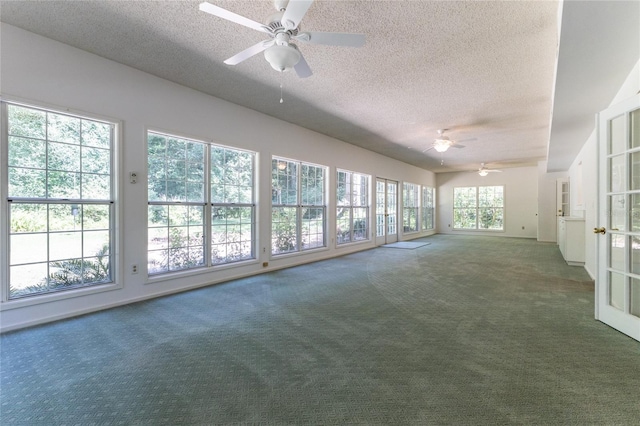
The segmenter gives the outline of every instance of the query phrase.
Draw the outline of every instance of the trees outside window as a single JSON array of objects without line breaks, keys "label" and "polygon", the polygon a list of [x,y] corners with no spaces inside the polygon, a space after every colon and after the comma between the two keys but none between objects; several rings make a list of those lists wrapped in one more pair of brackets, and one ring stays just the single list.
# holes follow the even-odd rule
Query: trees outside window
[{"label": "trees outside window", "polygon": [[422,230],[431,230],[435,228],[435,222],[434,224],[435,217],[434,192],[434,188],[426,186],[422,186],[422,221],[421,226]]},{"label": "trees outside window", "polygon": [[469,229],[504,230],[504,186],[482,186],[480,187],[460,187],[454,188],[454,229]]},{"label": "trees outside window", "polygon": [[3,139],[7,141],[9,237],[9,299],[13,299],[114,282],[113,254],[115,201],[113,183],[115,123],[97,120],[70,114],[3,102],[2,113],[6,118]]},{"label": "trees outside window", "polygon": [[403,183],[403,232],[418,232],[418,222],[420,206],[419,194],[420,192],[420,186],[412,183]]},{"label": "trees outside window", "polygon": [[273,157],[272,162],[272,253],[275,255],[306,250],[325,246],[326,212],[326,167]]},{"label": "trees outside window", "polygon": [[254,258],[255,225],[254,184],[254,154],[194,140],[148,131],[148,274],[155,274],[235,262]]},{"label": "trees outside window", "polygon": [[337,191],[336,224],[337,228],[336,233],[337,243],[341,244],[369,239],[369,176],[349,171],[337,170]]}]

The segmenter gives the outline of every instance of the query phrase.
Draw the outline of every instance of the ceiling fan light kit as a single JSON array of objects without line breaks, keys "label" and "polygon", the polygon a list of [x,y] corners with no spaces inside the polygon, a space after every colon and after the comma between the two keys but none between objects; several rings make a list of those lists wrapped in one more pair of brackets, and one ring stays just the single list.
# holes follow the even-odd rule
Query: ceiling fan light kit
[{"label": "ceiling fan light kit", "polygon": [[275,44],[264,51],[265,58],[274,70],[282,72],[288,71],[294,67],[300,61],[301,55],[297,48],[293,44],[281,45]]},{"label": "ceiling fan light kit", "polygon": [[433,146],[436,151],[442,153],[447,151],[448,149],[452,144],[452,143],[446,136],[445,138],[437,139],[434,142]]}]

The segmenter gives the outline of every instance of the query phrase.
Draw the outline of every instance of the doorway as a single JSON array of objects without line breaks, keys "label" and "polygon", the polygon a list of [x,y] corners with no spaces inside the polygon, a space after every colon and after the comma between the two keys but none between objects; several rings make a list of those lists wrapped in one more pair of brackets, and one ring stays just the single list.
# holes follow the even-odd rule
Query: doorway
[{"label": "doorway", "polygon": [[377,177],[376,184],[376,245],[381,245],[396,242],[398,238],[397,220],[398,216],[398,182]]}]

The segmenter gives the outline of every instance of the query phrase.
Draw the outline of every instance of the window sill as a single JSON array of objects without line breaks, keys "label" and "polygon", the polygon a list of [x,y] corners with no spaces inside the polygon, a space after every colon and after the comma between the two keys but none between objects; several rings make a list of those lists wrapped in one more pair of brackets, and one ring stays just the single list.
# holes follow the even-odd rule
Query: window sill
[{"label": "window sill", "polygon": [[56,302],[62,300],[78,297],[81,297],[104,292],[121,289],[123,285],[116,283],[107,283],[88,287],[66,290],[62,290],[57,292],[23,297],[18,299],[11,299],[2,303],[0,306],[1,311],[26,307],[40,304]]},{"label": "window sill", "polygon": [[247,260],[224,264],[207,267],[202,267],[170,272],[165,272],[148,276],[147,281],[144,285],[185,277],[207,274],[214,273],[219,271],[252,265],[259,263],[258,259],[249,259]]}]

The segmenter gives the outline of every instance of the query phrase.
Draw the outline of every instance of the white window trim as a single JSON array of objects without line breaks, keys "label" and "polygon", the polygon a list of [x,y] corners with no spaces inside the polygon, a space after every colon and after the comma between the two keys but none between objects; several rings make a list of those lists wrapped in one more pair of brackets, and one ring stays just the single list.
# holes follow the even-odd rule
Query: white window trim
[{"label": "white window trim", "polygon": [[[148,137],[149,133],[189,140],[203,144],[208,147],[205,151],[205,200],[199,204],[204,204],[204,238],[208,241],[204,246],[205,264],[197,267],[149,274],[148,269],[148,244],[149,226],[145,226],[145,253],[144,272],[146,276],[145,284],[151,284],[177,278],[209,273],[225,269],[237,268],[259,263],[258,244],[258,229],[257,219],[259,215],[259,210],[257,200],[259,188],[258,183],[258,153],[251,150],[230,146],[209,138],[148,126],[144,130],[144,154],[146,159],[144,170],[144,191],[147,209],[150,204],[161,204],[165,202],[150,202],[148,190]],[[210,240],[211,224],[211,209],[214,203],[210,200],[210,147],[217,147],[251,154],[253,158],[252,198],[253,216],[252,239],[252,254],[253,258],[241,260],[234,262],[215,264],[211,262],[211,244]],[[245,203],[239,206],[247,206]]]},{"label": "white window trim", "polygon": [[[466,232],[497,233],[502,233],[506,232],[506,185],[478,185],[476,186],[466,186],[454,187],[454,194],[452,208],[452,230],[458,232]],[[503,204],[502,208],[503,212],[503,225],[502,229],[487,229],[479,228],[478,215],[478,202],[479,188],[482,187],[503,187]],[[455,228],[455,188],[468,188],[470,187],[474,187],[476,191],[476,228]]]},{"label": "white window trim", "polygon": [[[0,310],[7,310],[54,302],[93,294],[122,289],[124,280],[122,243],[124,236],[124,230],[121,220],[124,214],[123,205],[119,200],[123,189],[120,167],[123,158],[122,149],[122,120],[107,116],[59,106],[43,102],[34,101],[12,96],[1,96],[0,101],[0,112],[2,133],[0,137],[0,163],[2,171],[0,175],[0,229],[0,252],[5,254],[0,257]],[[8,124],[7,103],[28,108],[44,110],[49,112],[75,116],[85,119],[106,122],[114,125],[111,167],[112,191],[112,198],[114,205],[114,217],[112,221],[112,234],[113,238],[111,259],[113,260],[112,271],[113,282],[49,293],[36,294],[16,299],[9,299],[9,249],[8,156]]]},{"label": "white window trim", "polygon": [[[269,186],[272,193],[273,187],[272,177],[273,171],[273,161],[283,161],[297,164],[297,205],[287,204],[273,204],[273,197],[270,197],[270,216],[269,255],[269,259],[277,259],[310,253],[316,251],[329,250],[327,226],[329,222],[328,212],[330,207],[328,195],[330,182],[329,175],[331,169],[327,166],[274,155],[271,158],[269,171],[270,175]],[[297,212],[296,235],[296,250],[280,253],[273,253],[272,240],[273,242],[273,211],[274,207],[296,208]],[[301,212],[304,207],[318,208],[322,207],[324,209],[323,230],[323,245],[321,246],[303,249],[301,243],[302,225]],[[324,203],[322,206],[316,205],[301,204],[302,190],[302,167],[303,165],[321,168],[324,170],[324,190],[323,199]]]},{"label": "white window trim", "polygon": [[[338,181],[337,177],[340,172],[351,174],[350,185],[353,190],[353,183],[352,179],[354,174],[355,174],[367,177],[367,206],[354,206],[351,199],[349,206],[340,206],[343,207],[348,207],[350,210],[350,226],[351,234],[353,234],[353,215],[352,213],[354,208],[359,208],[366,207],[368,216],[367,225],[368,226],[367,233],[367,238],[356,240],[351,239],[350,241],[342,243],[338,243],[337,234],[335,241],[335,247],[343,247],[355,244],[362,244],[371,241],[372,237],[372,217],[371,194],[371,186],[372,176],[364,173],[356,172],[344,169],[336,168],[336,172],[335,174],[336,180],[335,185],[336,193],[337,195],[337,189]],[[335,220],[337,223],[337,208],[339,207],[337,203],[337,196],[335,197],[335,209],[334,207]]]}]

